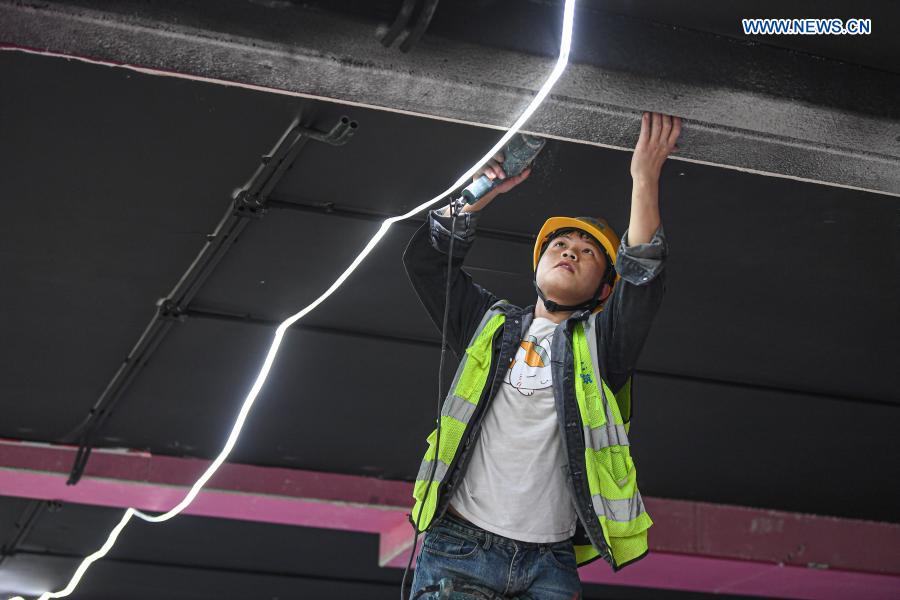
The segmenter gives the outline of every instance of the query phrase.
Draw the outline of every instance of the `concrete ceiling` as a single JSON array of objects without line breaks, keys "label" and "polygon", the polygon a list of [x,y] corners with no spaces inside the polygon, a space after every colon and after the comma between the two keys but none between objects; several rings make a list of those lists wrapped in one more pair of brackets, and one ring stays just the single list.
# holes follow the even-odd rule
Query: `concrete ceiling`
[{"label": "concrete ceiling", "polygon": [[[230,205],[232,191],[245,183],[294,117],[324,130],[345,114],[359,123],[357,134],[343,147],[308,143],[272,193],[269,211],[244,229],[128,388],[97,437],[97,446],[142,449],[165,456],[215,456],[262,359],[276,323],[317,297],[378,227],[377,216],[401,213],[443,189],[496,139],[498,131],[484,127],[13,52],[0,56],[0,161],[8,216],[0,223],[0,303],[2,438],[67,444],[157,309],[155,303],[173,287]],[[667,296],[641,359],[636,384],[634,443],[644,494],[896,523],[900,483],[889,474],[898,460],[900,361],[900,206],[892,195],[754,174],[695,162],[670,161],[662,177],[662,211],[671,246]],[[340,291],[292,331],[233,457],[234,462],[406,480],[413,479],[433,411],[440,339],[405,278],[399,255],[418,223],[399,223]],[[399,572],[375,566],[372,535],[182,516],[152,533],[134,526],[115,555],[97,567],[76,598],[221,597],[387,597],[398,594]],[[483,215],[483,234],[467,261],[475,280],[518,303],[531,304],[529,239],[548,214],[603,214],[621,232],[628,218],[629,154],[582,141],[551,140],[529,182]],[[9,582],[63,583],[79,557],[97,547],[119,511],[66,504],[44,515],[0,567],[0,592],[25,592]],[[726,17],[714,10],[675,15],[660,2],[641,9],[623,2],[609,8],[628,19],[687,25],[715,32]],[[874,50],[810,40],[802,50],[882,69]],[[686,598],[690,593],[591,585],[587,597]],[[7,543],[27,501],[0,497],[0,543]],[[875,107],[863,116],[897,125],[896,114]],[[438,12],[434,31],[447,35],[448,17]],[[822,97],[828,111],[844,110],[834,98]],[[392,423],[382,423],[384,405],[393,405]],[[496,10],[500,2],[466,9]]]}]

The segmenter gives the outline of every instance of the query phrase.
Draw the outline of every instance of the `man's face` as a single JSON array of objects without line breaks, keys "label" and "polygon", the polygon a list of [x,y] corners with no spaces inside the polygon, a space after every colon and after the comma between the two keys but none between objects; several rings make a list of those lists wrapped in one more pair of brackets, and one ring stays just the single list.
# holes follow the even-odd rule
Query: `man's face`
[{"label": "man's face", "polygon": [[537,284],[548,299],[563,305],[577,305],[591,298],[598,288],[607,267],[605,257],[601,249],[589,235],[579,231],[572,231],[553,238],[539,260],[536,273]]}]

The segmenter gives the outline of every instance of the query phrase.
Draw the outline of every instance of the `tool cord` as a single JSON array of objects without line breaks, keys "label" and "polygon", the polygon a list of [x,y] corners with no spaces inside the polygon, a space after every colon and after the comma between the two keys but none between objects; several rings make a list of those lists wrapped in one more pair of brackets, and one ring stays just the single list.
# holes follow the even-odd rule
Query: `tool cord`
[{"label": "tool cord", "polygon": [[401,600],[406,600],[406,583],[416,549],[419,535],[421,520],[432,485],[440,455],[441,411],[444,398],[443,387],[443,375],[447,343],[447,332],[452,281],[452,267],[456,220],[458,215],[457,202],[451,200],[449,204],[451,217],[450,240],[449,244],[444,309],[441,331],[442,335],[438,377],[438,396],[436,410],[436,432],[434,454],[427,484],[414,529],[414,537],[408,563],[405,570],[401,584]]}]

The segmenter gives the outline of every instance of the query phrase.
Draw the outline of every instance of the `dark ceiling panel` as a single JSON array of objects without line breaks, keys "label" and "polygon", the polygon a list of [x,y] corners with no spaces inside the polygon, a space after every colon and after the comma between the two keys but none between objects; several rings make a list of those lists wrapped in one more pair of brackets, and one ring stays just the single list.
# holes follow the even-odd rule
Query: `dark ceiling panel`
[{"label": "dark ceiling panel", "polygon": [[142,76],[127,71],[2,51],[0,61],[4,90],[0,97],[0,161],[7,215],[0,221],[0,305],[0,335],[6,352],[0,372],[6,436],[53,440],[78,423],[93,404],[152,316],[156,299],[169,292],[222,215],[231,193],[255,168],[260,154],[272,145],[301,103],[293,99],[177,80]]},{"label": "dark ceiling panel", "polygon": [[12,498],[4,498],[0,503],[0,546],[6,545],[9,541],[10,535],[16,528],[16,523],[30,501],[26,499]]},{"label": "dark ceiling panel", "polygon": [[[436,400],[437,349],[355,336],[342,336],[302,330],[288,333],[281,352],[248,420],[245,431],[232,456],[232,461],[394,477],[414,475]],[[218,452],[241,404],[253,382],[274,331],[261,327],[196,319],[175,330],[105,427],[106,443],[150,449],[157,453],[211,456]]]},{"label": "dark ceiling panel", "polygon": [[684,177],[674,177],[672,168],[662,185],[664,219],[671,242],[667,295],[642,359],[646,368],[892,402],[900,400],[896,391],[900,383],[900,322],[895,318],[900,292],[900,205],[873,195],[690,165]]},{"label": "dark ceiling panel", "polygon": [[900,412],[893,406],[854,405],[813,396],[791,395],[649,376],[637,377],[634,387],[635,408],[630,436],[643,492],[650,495],[882,521],[899,522],[897,507],[900,503],[900,482],[894,477],[867,476],[876,463],[890,473],[900,457],[895,435],[900,428]]},{"label": "dark ceiling panel", "polygon": [[[206,284],[193,306],[228,312],[249,312],[258,317],[281,320],[299,311],[323,293],[352,261],[378,228],[378,224],[354,219],[273,209],[263,220],[252,224]],[[402,222],[395,225],[368,258],[332,296],[299,323],[323,325],[345,329],[438,340],[438,332],[419,302],[402,266],[402,254],[419,223]],[[498,295],[529,298],[532,292],[527,275],[527,246],[490,239],[478,240],[469,262],[480,281],[491,285]]]}]

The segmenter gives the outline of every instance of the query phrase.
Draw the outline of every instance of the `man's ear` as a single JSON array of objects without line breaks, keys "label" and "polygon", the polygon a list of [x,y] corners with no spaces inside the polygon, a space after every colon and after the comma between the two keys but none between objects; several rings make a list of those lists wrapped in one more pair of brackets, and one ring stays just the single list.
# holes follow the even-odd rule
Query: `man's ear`
[{"label": "man's ear", "polygon": [[605,301],[612,292],[612,286],[608,283],[604,283],[601,293],[599,297],[600,301],[601,302]]}]

